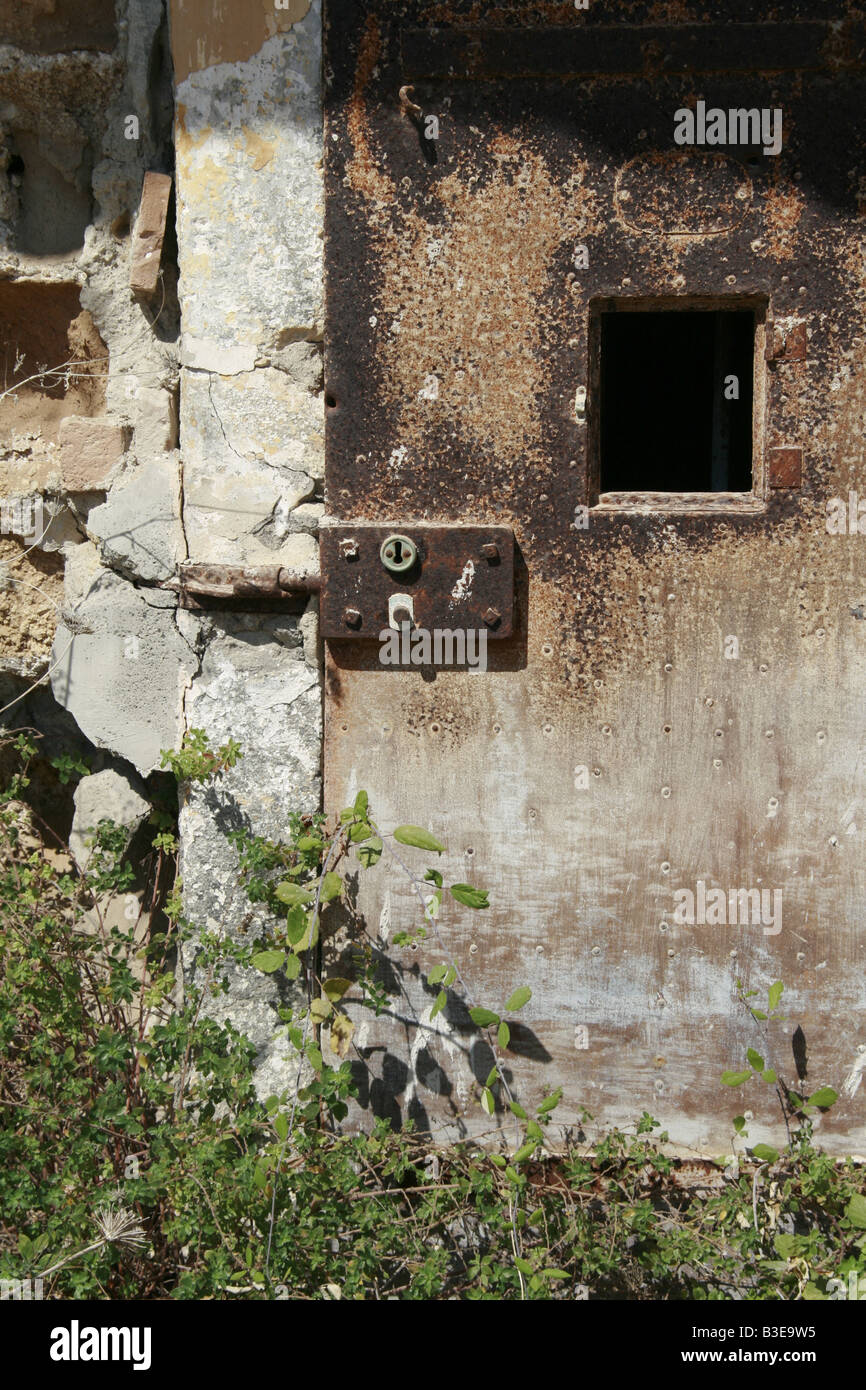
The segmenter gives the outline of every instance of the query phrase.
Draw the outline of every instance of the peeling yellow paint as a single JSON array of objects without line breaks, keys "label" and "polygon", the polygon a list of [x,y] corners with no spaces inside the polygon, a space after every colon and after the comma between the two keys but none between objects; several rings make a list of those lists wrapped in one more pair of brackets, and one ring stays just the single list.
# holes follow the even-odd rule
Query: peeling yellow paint
[{"label": "peeling yellow paint", "polygon": [[307,15],[311,0],[284,0],[286,8],[277,8],[274,0],[246,0],[240,5],[226,5],[223,0],[171,0],[170,32],[176,84],[183,82],[191,73],[222,63],[244,61],[258,52],[266,41],[279,33],[286,32]]},{"label": "peeling yellow paint", "polygon": [[276,151],[276,140],[267,140],[246,126],[242,126],[243,133],[246,143],[246,154],[252,156],[252,166],[257,172],[271,162]]}]

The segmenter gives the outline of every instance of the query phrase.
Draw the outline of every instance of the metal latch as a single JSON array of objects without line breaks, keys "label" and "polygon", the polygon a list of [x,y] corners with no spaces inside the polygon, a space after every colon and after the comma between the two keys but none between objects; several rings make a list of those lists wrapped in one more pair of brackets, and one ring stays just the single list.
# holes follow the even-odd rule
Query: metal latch
[{"label": "metal latch", "polygon": [[322,636],[331,641],[342,639],[378,639],[382,630],[394,625],[394,612],[410,613],[413,626],[429,630],[484,630],[491,639],[512,636],[514,597],[514,536],[509,527],[416,523],[385,526],[365,522],[324,524],[320,531],[321,594],[320,621]]},{"label": "metal latch", "polygon": [[164,582],[160,587],[177,592],[179,607],[186,609],[227,609],[244,611],[255,610],[271,611],[288,609],[320,590],[319,575],[302,575],[281,566],[249,567],[191,563],[180,566],[176,577]]}]

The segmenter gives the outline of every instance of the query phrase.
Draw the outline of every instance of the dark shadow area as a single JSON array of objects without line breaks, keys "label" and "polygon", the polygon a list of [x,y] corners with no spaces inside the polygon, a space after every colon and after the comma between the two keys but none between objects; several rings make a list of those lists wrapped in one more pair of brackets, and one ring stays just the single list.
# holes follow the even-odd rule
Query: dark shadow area
[{"label": "dark shadow area", "polygon": [[720,311],[679,309],[662,311],[608,312],[600,314],[600,491],[715,492],[747,492],[751,490],[754,313],[750,310],[736,309]]},{"label": "dark shadow area", "polygon": [[801,1083],[807,1076],[807,1067],[808,1063],[806,1037],[802,1027],[798,1025],[792,1036],[792,1051],[798,1079]]}]

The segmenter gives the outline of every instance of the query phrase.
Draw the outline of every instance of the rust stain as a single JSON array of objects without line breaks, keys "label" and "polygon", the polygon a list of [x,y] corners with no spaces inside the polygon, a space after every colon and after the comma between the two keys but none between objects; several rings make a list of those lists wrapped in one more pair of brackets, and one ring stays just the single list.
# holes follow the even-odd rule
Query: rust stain
[{"label": "rust stain", "polygon": [[383,344],[393,398],[401,403],[399,438],[415,440],[455,419],[474,445],[492,448],[513,459],[530,450],[538,434],[540,403],[545,377],[541,350],[548,331],[550,310],[542,303],[554,255],[564,240],[575,240],[595,229],[596,199],[586,183],[586,167],[578,167],[565,188],[553,185],[542,157],[500,133],[484,147],[485,180],[476,175],[468,201],[463,173],[450,175],[436,187],[445,218],[412,219],[411,236],[399,235],[398,255],[387,262],[380,306],[390,331]]},{"label": "rust stain", "polygon": [[[539,401],[545,381],[541,349],[549,333],[552,310],[543,303],[554,255],[565,241],[575,241],[598,230],[598,200],[587,181],[587,165],[577,160],[571,177],[559,187],[551,179],[542,156],[501,131],[480,144],[472,174],[465,166],[438,182],[425,214],[400,208],[392,183],[373,157],[366,135],[359,101],[355,101],[349,119],[355,155],[347,167],[352,186],[374,205],[369,219],[376,232],[383,283],[375,307],[390,398],[401,406],[396,448],[456,419],[474,444],[495,449],[512,458],[531,448],[539,429]],[[369,70],[378,51],[374,35],[368,28],[359,69]],[[383,224],[376,213],[388,213]]]},{"label": "rust stain", "polygon": [[[804,50],[808,7],[793,6],[802,31],[771,72],[751,71],[750,34],[736,34],[720,83],[741,84],[743,104],[784,106],[787,141],[779,161],[673,152],[664,112],[694,101],[695,75],[662,67],[666,44],[623,45],[625,76],[544,82],[500,36],[486,75],[472,65],[473,40],[436,37],[429,64],[414,29],[415,70],[402,66],[404,26],[542,28],[548,19],[578,28],[587,17],[562,5],[387,4],[369,0],[359,62],[343,56],[360,35],[335,14],[331,58],[344,67],[329,114],[331,323],[356,325],[343,341],[331,340],[328,485],[335,515],[376,521],[457,520],[513,525],[519,549],[515,637],[491,646],[483,678],[447,671],[381,673],[375,654],[334,643],[328,656],[328,792],[341,803],[361,783],[396,817],[435,821],[466,880],[485,865],[492,910],[454,936],[490,997],[517,971],[532,977],[539,1050],[527,1065],[541,1086],[562,1078],[569,1098],[616,1122],[619,1106],[649,1105],[686,1143],[712,1150],[728,1121],[715,1064],[735,1063],[749,1039],[732,999],[734,976],[764,988],[767,969],[802,989],[802,1028],[822,1039],[827,1078],[847,1055],[861,977],[863,876],[858,845],[834,827],[856,793],[857,695],[862,686],[862,537],[827,538],[825,501],[863,488],[864,403],[863,254],[856,161],[845,150],[858,91],[846,80],[834,109]],[[755,493],[749,503],[720,495],[687,511],[648,493],[592,507],[587,531],[571,525],[575,507],[598,495],[588,430],[574,419],[575,387],[586,384],[590,422],[594,404],[591,304],[635,297],[670,303],[679,296],[747,299],[767,309],[756,325]],[[694,884],[696,879],[785,886],[784,935],[690,933],[670,922],[671,886]],[[597,24],[693,26],[692,6],[611,1]],[[474,1082],[456,1054],[466,1041],[458,1021],[430,1046],[463,1105]],[[398,91],[413,80],[416,103],[443,116],[437,162],[427,160]],[[802,476],[774,489],[772,450],[802,454]],[[825,1126],[838,1144],[859,1120],[849,1111]],[[832,979],[841,1017],[829,1016],[817,986]],[[589,1021],[591,1050],[575,1054],[574,1021]],[[765,361],[766,325],[791,341]],[[444,1115],[442,1100],[427,1096],[418,1122]],[[706,1],[699,18],[721,28],[723,6]],[[579,269],[572,242],[586,240],[590,260]],[[461,56],[460,80],[448,73],[449,53]],[[737,660],[726,660],[729,635],[740,642]],[[689,53],[682,34],[670,51]]]},{"label": "rust stain", "polygon": [[753,194],[752,182],[738,161],[726,154],[686,153],[679,151],[657,151],[629,160],[617,173],[614,197],[617,217],[627,229],[644,234],[702,236],[729,233],[742,223],[750,210]]},{"label": "rust stain", "polygon": [[791,260],[795,254],[798,230],[805,207],[805,200],[795,184],[789,180],[779,177],[767,191],[764,199],[765,219],[764,253],[779,261]]}]

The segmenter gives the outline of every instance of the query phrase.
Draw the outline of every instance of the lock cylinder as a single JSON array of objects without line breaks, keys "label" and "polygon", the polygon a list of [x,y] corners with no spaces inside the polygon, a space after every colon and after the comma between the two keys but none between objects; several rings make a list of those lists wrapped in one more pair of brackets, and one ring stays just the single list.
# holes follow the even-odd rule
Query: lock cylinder
[{"label": "lock cylinder", "polygon": [[410,570],[414,565],[417,559],[417,547],[411,539],[402,534],[391,534],[383,541],[380,550],[380,558],[385,569],[391,574],[403,574]]}]

